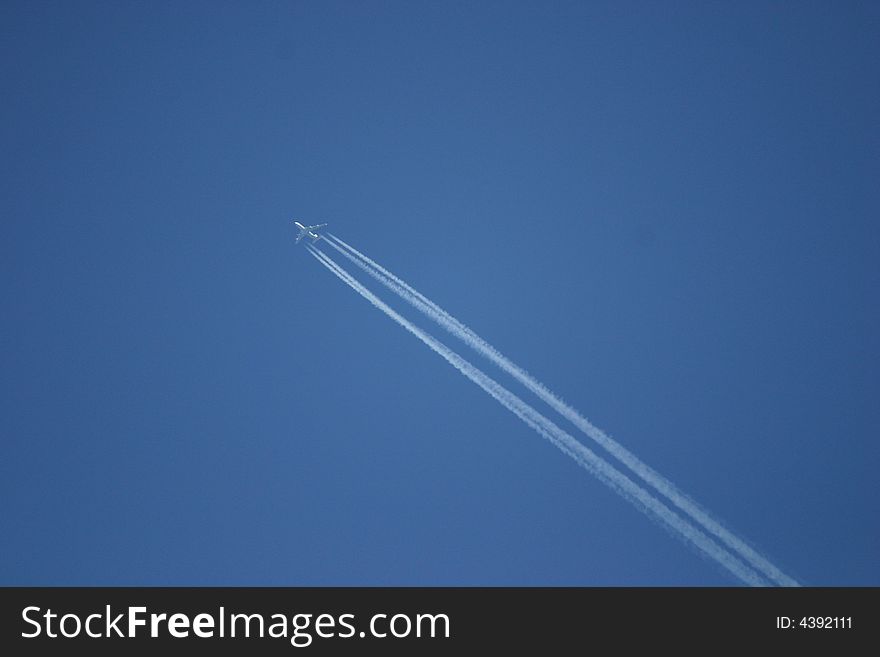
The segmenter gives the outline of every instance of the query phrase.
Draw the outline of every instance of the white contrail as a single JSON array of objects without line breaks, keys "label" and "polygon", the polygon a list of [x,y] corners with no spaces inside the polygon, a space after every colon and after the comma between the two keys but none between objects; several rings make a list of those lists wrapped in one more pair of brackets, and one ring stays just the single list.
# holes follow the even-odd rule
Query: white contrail
[{"label": "white contrail", "polygon": [[405,319],[363,286],[329,257],[308,244],[308,251],[333,273],[372,304],[416,337],[541,435],[633,505],[684,541],[715,561],[743,582],[752,586],[764,586],[768,583],[751,568],[716,543],[697,528],[675,513],[659,500],[579,442],[553,422],[439,341]]},{"label": "white contrail", "polygon": [[669,481],[584,417],[522,368],[518,366],[457,319],[395,275],[335,235],[328,234],[327,243],[356,265],[490,361],[509,374],[593,440],[645,482],[667,498],[672,504],[690,516],[707,531],[715,536],[749,563],[780,586],[799,586],[798,582],[786,574],[714,518]]}]

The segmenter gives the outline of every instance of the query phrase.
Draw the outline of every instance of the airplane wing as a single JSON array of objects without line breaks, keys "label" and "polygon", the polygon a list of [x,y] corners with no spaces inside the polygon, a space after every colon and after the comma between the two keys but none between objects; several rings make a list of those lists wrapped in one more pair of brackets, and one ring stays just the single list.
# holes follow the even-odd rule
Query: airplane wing
[{"label": "airplane wing", "polygon": [[321,224],[308,227],[313,230],[324,227],[328,225],[327,223],[325,223]]},{"label": "airplane wing", "polygon": [[298,244],[301,240],[304,234],[304,232],[301,232],[296,238],[295,243]]}]

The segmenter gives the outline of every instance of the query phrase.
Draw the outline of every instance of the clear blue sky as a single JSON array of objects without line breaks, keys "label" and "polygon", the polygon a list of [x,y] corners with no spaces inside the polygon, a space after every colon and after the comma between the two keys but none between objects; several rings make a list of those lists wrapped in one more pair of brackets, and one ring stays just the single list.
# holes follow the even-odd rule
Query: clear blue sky
[{"label": "clear blue sky", "polygon": [[535,585],[732,585],[738,583],[646,519],[343,285],[293,243],[292,217],[321,222],[454,313],[801,581],[816,585],[880,585],[879,433],[880,421],[880,8],[871,2],[442,2],[154,2],[5,2],[0,5],[0,260],[3,324],[0,334],[0,584]]}]

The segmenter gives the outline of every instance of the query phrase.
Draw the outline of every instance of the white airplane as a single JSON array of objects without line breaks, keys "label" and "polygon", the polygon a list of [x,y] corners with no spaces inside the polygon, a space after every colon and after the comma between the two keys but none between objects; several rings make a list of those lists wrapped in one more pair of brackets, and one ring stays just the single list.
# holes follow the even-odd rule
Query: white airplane
[{"label": "white airplane", "polygon": [[310,226],[306,226],[295,220],[295,225],[299,230],[296,240],[297,245],[305,236],[311,239],[313,243],[320,239],[322,237],[315,231],[318,229],[328,225],[327,223]]}]

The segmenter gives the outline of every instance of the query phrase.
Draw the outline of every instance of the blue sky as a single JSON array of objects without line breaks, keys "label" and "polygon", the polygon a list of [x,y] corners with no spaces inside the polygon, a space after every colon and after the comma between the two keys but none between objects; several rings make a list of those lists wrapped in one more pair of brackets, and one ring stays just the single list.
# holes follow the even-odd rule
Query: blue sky
[{"label": "blue sky", "polygon": [[[875,3],[425,2],[4,3],[0,7],[0,167],[0,269],[2,276],[0,503],[0,583],[40,585],[735,585],[728,574],[654,525],[329,274],[293,241],[292,218],[320,222],[437,301],[689,494],[793,577],[812,585],[879,585],[878,430],[880,423],[880,163],[879,10]],[[514,385],[411,311],[393,304],[507,385]]]}]

